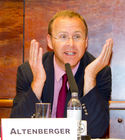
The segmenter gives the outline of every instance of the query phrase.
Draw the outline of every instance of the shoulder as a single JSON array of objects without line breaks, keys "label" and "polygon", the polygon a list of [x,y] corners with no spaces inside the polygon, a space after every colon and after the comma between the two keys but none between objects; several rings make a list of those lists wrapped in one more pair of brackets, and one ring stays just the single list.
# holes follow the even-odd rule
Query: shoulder
[{"label": "shoulder", "polygon": [[83,56],[80,61],[80,66],[81,64],[83,68],[83,65],[85,67],[89,64],[94,60],[95,60],[95,58],[92,54],[87,51],[86,51],[84,55]]},{"label": "shoulder", "polygon": [[95,60],[95,58],[90,52],[86,51],[84,55],[84,60],[85,58],[87,62],[90,63],[94,60]]},{"label": "shoulder", "polygon": [[46,52],[46,54],[45,52],[42,59],[44,64],[47,60],[48,61],[53,59],[53,57],[54,53],[52,52]]},{"label": "shoulder", "polygon": [[54,53],[52,52],[47,52],[43,55],[42,62],[43,60],[43,65],[45,69],[45,70],[49,70],[49,69],[53,68],[53,59]]},{"label": "shoulder", "polygon": [[31,71],[30,66],[28,61],[24,62],[26,63],[21,64],[18,68],[20,70],[24,72],[28,72]]},{"label": "shoulder", "polygon": [[25,80],[32,81],[33,77],[32,73],[29,62],[27,60],[26,62],[22,64],[18,67],[17,74],[17,79],[19,79],[22,78],[20,79],[24,78]]}]

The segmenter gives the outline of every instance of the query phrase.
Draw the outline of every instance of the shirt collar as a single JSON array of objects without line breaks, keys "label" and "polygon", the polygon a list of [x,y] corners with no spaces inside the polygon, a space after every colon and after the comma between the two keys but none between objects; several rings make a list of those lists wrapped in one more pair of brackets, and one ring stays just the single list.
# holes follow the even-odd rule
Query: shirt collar
[{"label": "shirt collar", "polygon": [[[66,72],[59,67],[55,60],[55,54],[54,57],[54,68],[55,74],[55,78],[57,81],[58,83],[59,79],[60,81],[62,77]],[[75,66],[76,67],[72,69],[73,74],[74,76],[79,66],[80,62]]]}]

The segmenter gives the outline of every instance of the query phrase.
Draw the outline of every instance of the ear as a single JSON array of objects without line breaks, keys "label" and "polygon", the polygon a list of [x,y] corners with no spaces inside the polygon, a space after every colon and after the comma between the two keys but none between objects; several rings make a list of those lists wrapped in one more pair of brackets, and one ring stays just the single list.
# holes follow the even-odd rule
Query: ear
[{"label": "ear", "polygon": [[85,46],[87,47],[85,47],[87,50],[88,46],[88,37],[86,37],[85,42]]},{"label": "ear", "polygon": [[53,50],[52,39],[50,35],[48,33],[47,38],[47,44],[50,49]]}]

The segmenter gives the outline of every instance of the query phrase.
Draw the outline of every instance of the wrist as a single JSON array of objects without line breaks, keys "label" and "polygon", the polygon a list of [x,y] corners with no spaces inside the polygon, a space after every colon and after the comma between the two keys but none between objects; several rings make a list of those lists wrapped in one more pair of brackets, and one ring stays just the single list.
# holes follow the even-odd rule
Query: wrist
[{"label": "wrist", "polygon": [[44,82],[34,81],[32,81],[31,86],[32,89],[38,99],[40,100],[42,95],[42,91],[44,86]]},{"label": "wrist", "polygon": [[87,76],[89,75],[85,76],[84,77],[84,95],[85,95],[92,89],[96,86],[96,78],[95,77]]}]

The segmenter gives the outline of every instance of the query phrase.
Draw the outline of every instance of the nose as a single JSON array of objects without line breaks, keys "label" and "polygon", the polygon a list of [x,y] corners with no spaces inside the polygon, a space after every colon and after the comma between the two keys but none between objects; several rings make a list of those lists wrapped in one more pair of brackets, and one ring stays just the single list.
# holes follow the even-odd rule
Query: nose
[{"label": "nose", "polygon": [[72,37],[71,37],[67,40],[67,44],[71,47],[74,45],[74,41]]}]

